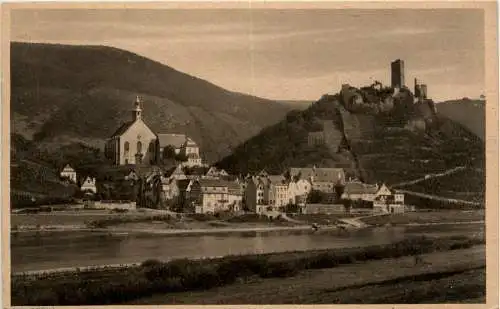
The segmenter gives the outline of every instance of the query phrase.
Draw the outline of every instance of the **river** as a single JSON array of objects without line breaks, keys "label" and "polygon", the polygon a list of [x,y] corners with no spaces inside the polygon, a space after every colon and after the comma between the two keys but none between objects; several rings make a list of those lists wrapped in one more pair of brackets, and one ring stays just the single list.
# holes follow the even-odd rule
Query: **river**
[{"label": "river", "polygon": [[108,264],[123,264],[141,262],[147,259],[167,260],[174,258],[191,258],[237,254],[263,253],[302,250],[355,247],[389,243],[401,240],[413,235],[445,236],[450,235],[484,235],[484,224],[479,224],[457,225],[371,228],[347,232],[341,232],[335,231],[319,233],[305,232],[292,232],[249,233],[209,236],[172,236],[135,234],[111,235],[107,233],[87,232],[56,232],[28,233],[12,234],[11,239],[11,269],[13,273],[19,272],[71,267],[78,267]]}]

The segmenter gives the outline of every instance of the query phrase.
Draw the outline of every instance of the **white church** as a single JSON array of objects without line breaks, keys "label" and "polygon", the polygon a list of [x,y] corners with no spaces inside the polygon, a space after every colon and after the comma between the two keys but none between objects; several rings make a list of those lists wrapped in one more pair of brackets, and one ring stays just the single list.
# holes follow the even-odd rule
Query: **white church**
[{"label": "white church", "polygon": [[109,159],[116,165],[153,165],[157,163],[162,159],[163,153],[163,149],[168,146],[173,146],[177,155],[181,153],[187,156],[187,161],[182,164],[186,166],[199,166],[203,164],[199,152],[199,147],[192,139],[183,134],[157,134],[151,130],[144,121],[142,103],[139,97],[137,97],[132,112],[132,120],[122,124],[106,142],[105,147],[105,155]]}]

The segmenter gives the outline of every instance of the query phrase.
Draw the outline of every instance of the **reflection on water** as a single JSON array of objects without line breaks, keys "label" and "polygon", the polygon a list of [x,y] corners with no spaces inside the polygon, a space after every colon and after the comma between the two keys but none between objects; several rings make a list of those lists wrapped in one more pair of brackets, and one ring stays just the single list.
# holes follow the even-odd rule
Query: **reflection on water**
[{"label": "reflection on water", "polygon": [[47,232],[35,234],[21,234],[11,237],[11,260],[13,272],[33,270],[106,264],[132,263],[152,259],[164,260],[173,258],[215,256],[235,254],[265,253],[272,252],[317,249],[355,247],[388,243],[401,240],[411,235],[423,234],[433,236],[465,235],[470,236],[484,234],[484,225],[455,225],[440,226],[375,228],[349,232],[342,232],[334,231],[314,233],[310,232],[296,232],[292,233],[282,232],[221,235],[191,236],[125,235],[112,235],[104,233],[80,232],[63,233],[59,232]]}]

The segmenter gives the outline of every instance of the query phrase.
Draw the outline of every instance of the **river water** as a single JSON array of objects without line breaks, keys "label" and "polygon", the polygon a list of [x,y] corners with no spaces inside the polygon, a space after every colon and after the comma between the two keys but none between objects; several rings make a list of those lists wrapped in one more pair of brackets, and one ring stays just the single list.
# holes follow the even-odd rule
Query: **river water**
[{"label": "river water", "polygon": [[390,243],[416,235],[442,236],[449,235],[484,235],[484,224],[463,224],[458,225],[376,228],[372,228],[355,231],[343,232],[334,231],[321,233],[303,232],[242,233],[238,234],[210,236],[176,236],[133,234],[123,235],[111,235],[106,233],[88,232],[60,232],[26,233],[12,234],[11,239],[11,269],[13,273],[27,271],[109,264],[120,264],[141,262],[147,259],[167,260],[174,258],[190,258],[239,254],[262,253],[317,249],[356,247]]}]

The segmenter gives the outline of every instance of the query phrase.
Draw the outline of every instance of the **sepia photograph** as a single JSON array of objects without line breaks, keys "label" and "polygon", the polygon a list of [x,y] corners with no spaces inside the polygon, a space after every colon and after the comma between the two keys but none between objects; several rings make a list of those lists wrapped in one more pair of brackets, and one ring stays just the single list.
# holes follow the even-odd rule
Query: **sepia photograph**
[{"label": "sepia photograph", "polygon": [[297,305],[461,304],[479,308],[498,308],[498,100],[497,2],[359,3],[352,2],[310,3],[249,2],[237,3],[75,4],[11,4],[2,6],[2,147],[2,237],[4,301],[12,306],[185,305]]}]

